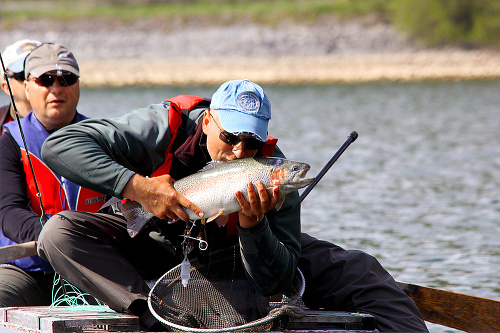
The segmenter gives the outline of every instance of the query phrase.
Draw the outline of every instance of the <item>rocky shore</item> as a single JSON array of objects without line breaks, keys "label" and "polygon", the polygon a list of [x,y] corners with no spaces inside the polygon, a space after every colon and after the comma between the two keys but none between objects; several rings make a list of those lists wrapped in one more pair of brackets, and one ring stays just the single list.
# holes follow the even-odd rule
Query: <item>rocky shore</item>
[{"label": "rocky shore", "polygon": [[490,79],[500,78],[500,52],[489,50],[435,49],[422,48],[387,25],[379,22],[357,21],[343,22],[331,18],[311,25],[301,25],[285,23],[272,27],[245,23],[227,26],[209,26],[201,23],[177,25],[173,22],[155,21],[137,21],[126,24],[99,20],[58,23],[41,20],[23,24],[21,28],[1,30],[0,49],[19,39],[32,38],[47,42],[59,42],[73,51],[81,66],[81,85],[93,86],[218,84],[229,79],[246,78],[263,84],[278,83],[284,84],[389,81]]}]

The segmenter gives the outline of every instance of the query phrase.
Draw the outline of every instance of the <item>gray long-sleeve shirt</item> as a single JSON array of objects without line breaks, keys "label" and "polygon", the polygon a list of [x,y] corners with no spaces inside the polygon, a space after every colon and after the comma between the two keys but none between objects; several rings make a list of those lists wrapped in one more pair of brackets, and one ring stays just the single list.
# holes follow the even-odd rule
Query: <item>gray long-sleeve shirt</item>
[{"label": "gray long-sleeve shirt", "polygon": [[[168,102],[135,110],[123,116],[110,119],[91,119],[67,126],[51,135],[42,147],[42,158],[54,171],[75,183],[108,195],[120,197],[126,184],[135,173],[145,176],[149,176],[164,163],[166,150],[172,138],[170,134]],[[289,285],[296,269],[300,250],[300,205],[297,191],[288,195],[280,211],[273,210],[267,213],[263,221],[254,227],[246,229],[238,227],[241,251],[247,274],[254,288],[264,295],[270,295],[281,291]],[[189,113],[189,117],[183,120],[183,129],[187,135],[194,132],[203,109],[195,109]],[[273,155],[283,156],[278,148]],[[170,173],[176,173],[173,166]]]}]

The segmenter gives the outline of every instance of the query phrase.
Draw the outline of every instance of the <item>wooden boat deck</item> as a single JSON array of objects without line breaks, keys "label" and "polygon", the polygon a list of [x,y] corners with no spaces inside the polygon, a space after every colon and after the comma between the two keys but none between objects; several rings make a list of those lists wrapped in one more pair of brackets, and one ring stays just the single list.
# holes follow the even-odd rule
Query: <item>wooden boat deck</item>
[{"label": "wooden boat deck", "polygon": [[125,332],[140,331],[138,317],[122,313],[118,313],[105,307],[69,307],[65,306],[51,307],[42,306],[40,307],[18,307],[0,308],[0,324],[14,332],[48,332],[52,333],[77,332],[112,332],[121,331]]},{"label": "wooden boat deck", "polygon": [[[136,316],[115,312],[106,307],[91,306],[77,307],[57,306],[59,307],[18,307],[0,308],[0,332],[16,333],[23,332],[45,333],[88,332],[145,332],[140,329],[139,322]],[[378,332],[375,328],[375,320],[373,316],[365,314],[355,313],[307,310],[305,315],[300,318],[285,318],[280,321],[280,332],[351,332],[362,332],[371,333]]]}]

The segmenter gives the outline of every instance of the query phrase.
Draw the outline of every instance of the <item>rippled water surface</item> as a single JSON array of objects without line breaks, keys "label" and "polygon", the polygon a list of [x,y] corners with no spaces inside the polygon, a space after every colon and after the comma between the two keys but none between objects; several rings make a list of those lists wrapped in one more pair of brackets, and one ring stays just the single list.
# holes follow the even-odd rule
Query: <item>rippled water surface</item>
[{"label": "rippled water surface", "polygon": [[[341,85],[264,86],[271,100],[273,112],[270,134],[279,138],[279,145],[289,158],[311,163],[311,175],[317,174],[353,130],[359,133],[359,139],[351,145],[303,203],[303,230],[317,237],[331,241],[346,248],[363,250],[375,256],[397,280],[500,300],[500,221],[500,81],[495,81],[464,82],[388,83]],[[79,111],[89,116],[113,116],[180,94],[196,94],[210,97],[217,87],[82,89]],[[455,331],[430,324],[429,328],[434,332]],[[0,101],[7,102],[4,94]]]}]

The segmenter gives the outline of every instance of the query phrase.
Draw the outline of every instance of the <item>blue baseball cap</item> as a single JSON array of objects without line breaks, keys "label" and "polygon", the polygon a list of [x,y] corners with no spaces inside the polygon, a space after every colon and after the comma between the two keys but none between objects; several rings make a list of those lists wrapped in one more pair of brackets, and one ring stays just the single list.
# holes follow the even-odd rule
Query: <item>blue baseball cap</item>
[{"label": "blue baseball cap", "polygon": [[217,109],[220,123],[225,130],[236,135],[245,134],[252,134],[264,143],[267,139],[268,124],[271,117],[271,105],[269,99],[260,86],[246,79],[242,80],[235,80],[229,81],[221,85],[218,90],[214,93],[211,100],[210,109]]}]

